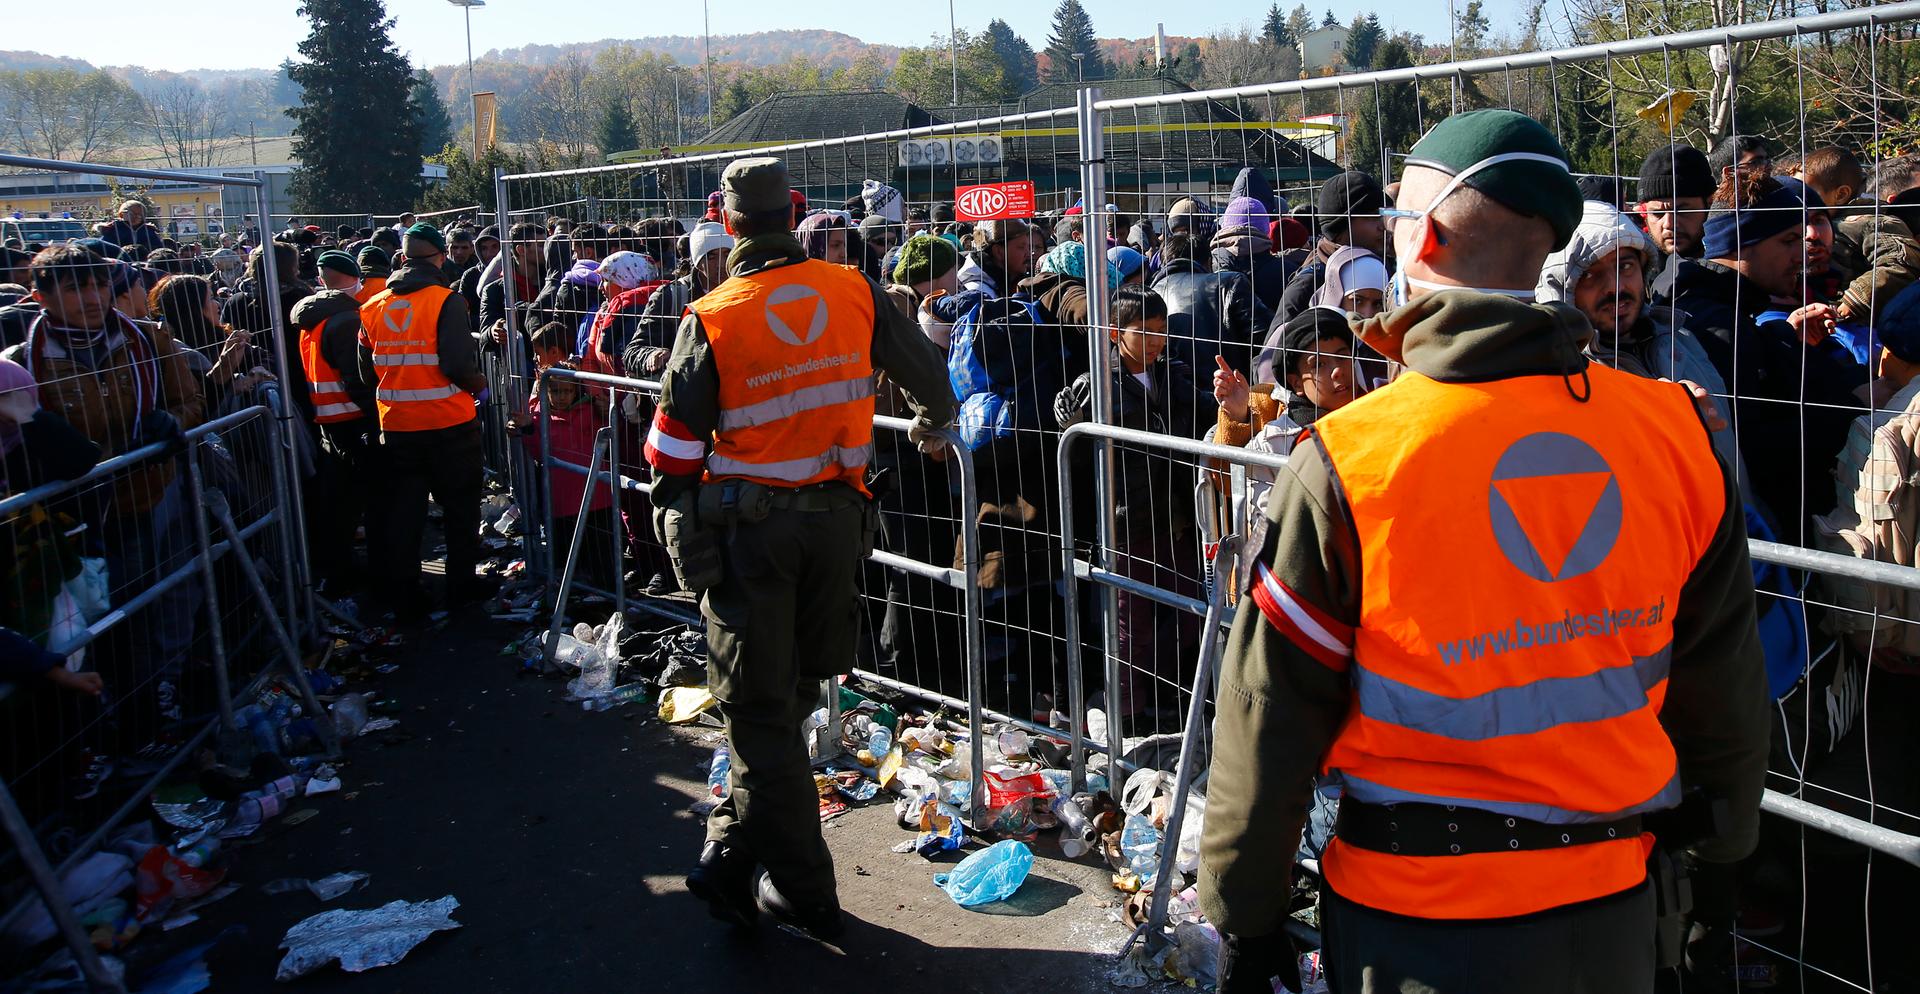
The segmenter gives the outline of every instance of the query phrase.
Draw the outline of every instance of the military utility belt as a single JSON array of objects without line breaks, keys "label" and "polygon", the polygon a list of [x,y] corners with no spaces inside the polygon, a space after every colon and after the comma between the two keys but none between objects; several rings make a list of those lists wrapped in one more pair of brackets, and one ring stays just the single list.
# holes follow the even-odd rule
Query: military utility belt
[{"label": "military utility belt", "polygon": [[770,507],[775,509],[805,512],[824,512],[842,509],[866,500],[861,494],[846,483],[835,481],[798,488],[774,488]]},{"label": "military utility belt", "polygon": [[1374,851],[1407,856],[1440,856],[1557,849],[1638,836],[1643,832],[1639,815],[1604,822],[1555,825],[1463,806],[1410,803],[1383,805],[1361,803],[1347,797],[1340,804],[1334,835],[1343,843]]}]

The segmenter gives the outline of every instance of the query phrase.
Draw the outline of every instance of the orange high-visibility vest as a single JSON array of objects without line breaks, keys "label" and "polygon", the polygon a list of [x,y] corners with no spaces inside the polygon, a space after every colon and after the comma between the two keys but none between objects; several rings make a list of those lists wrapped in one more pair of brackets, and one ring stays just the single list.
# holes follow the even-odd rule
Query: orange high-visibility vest
[{"label": "orange high-visibility vest", "polygon": [[[1458,805],[1551,824],[1606,821],[1676,805],[1680,796],[1674,748],[1659,722],[1681,590],[1730,509],[1710,441],[1683,389],[1589,363],[1590,399],[1583,404],[1570,394],[1584,385],[1552,375],[1447,385],[1413,373],[1314,424],[1316,434],[1349,502],[1360,548],[1360,616],[1352,641],[1350,709],[1322,764],[1353,801]],[[1334,841],[1323,861],[1327,881],[1338,894],[1378,910],[1430,919],[1479,919],[1521,915],[1625,891],[1642,882],[1652,837],[1643,835],[1557,849],[1439,856],[1401,856]]]},{"label": "orange high-visibility vest", "polygon": [[387,282],[387,277],[367,277],[363,279],[361,288],[353,295],[357,302],[363,305],[370,301],[373,297],[384,290]]},{"label": "orange high-visibility vest", "polygon": [[348,421],[363,417],[366,413],[349,396],[339,373],[325,358],[321,349],[321,339],[327,320],[300,331],[299,349],[304,370],[309,382],[309,397],[314,409],[314,422],[322,424]]},{"label": "orange high-visibility vest", "polygon": [[385,289],[360,308],[363,333],[370,345],[377,376],[376,403],[382,431],[422,431],[461,425],[477,417],[472,398],[445,376],[439,365],[437,327],[441,309],[454,293],[445,287],[429,286],[402,296]]},{"label": "orange high-visibility vest", "polygon": [[855,269],[812,259],[729,279],[692,306],[706,332],[719,375],[721,412],[704,474],[707,479],[735,477],[787,488],[840,480],[865,493],[864,471],[873,456],[874,374],[870,353],[875,319],[873,297],[866,280]]}]

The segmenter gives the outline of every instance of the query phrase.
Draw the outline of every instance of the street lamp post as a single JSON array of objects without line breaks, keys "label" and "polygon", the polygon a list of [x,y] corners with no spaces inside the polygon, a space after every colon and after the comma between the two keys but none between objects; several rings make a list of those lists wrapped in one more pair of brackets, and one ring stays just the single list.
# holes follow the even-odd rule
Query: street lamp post
[{"label": "street lamp post", "polygon": [[1086,57],[1085,53],[1075,52],[1071,56],[1076,65],[1078,81],[1084,84],[1084,61]]},{"label": "street lamp post", "polygon": [[960,90],[958,70],[957,41],[957,30],[955,25],[954,0],[949,0],[949,9],[950,31],[949,35],[952,64],[952,94],[953,106],[958,106],[960,101]]},{"label": "street lamp post", "polygon": [[675,91],[675,145],[684,145],[683,122],[680,81],[683,70],[682,66],[675,64],[667,67],[669,73],[673,76]]},{"label": "street lamp post", "polygon": [[477,85],[475,81],[471,36],[471,12],[473,8],[485,6],[485,0],[447,0],[450,4],[462,8],[465,20],[467,57],[467,66],[469,73],[469,96],[470,114],[472,121],[473,139],[477,150],[480,139],[477,117],[477,104],[474,99],[474,95],[477,91]]},{"label": "street lamp post", "polygon": [[710,33],[709,5],[707,0],[703,0],[703,58],[707,97],[707,121],[710,134],[714,128],[714,111],[711,50],[710,45],[711,38]]}]

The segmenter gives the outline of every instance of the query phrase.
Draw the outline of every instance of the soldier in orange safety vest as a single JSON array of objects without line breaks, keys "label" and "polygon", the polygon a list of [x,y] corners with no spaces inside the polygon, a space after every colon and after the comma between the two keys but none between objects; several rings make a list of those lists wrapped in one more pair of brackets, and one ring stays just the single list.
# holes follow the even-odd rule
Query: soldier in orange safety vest
[{"label": "soldier in orange safety vest", "polygon": [[[348,287],[334,287],[299,300],[290,314],[299,336],[298,351],[309,386],[312,419],[320,432],[315,498],[308,509],[314,570],[323,590],[341,597],[340,586],[351,581],[354,532],[364,521],[369,525],[369,550],[378,550],[377,523],[367,520],[368,497],[377,489],[374,476],[378,431],[373,383],[361,379],[358,358],[361,306]],[[339,261],[353,262],[344,253],[327,252],[319,259],[321,273],[338,272]]]},{"label": "soldier in orange safety vest", "polygon": [[[1355,322],[1358,335],[1406,370],[1390,384],[1321,419],[1304,434],[1270,494],[1268,533],[1252,564],[1222,667],[1199,877],[1201,908],[1223,935],[1221,991],[1269,993],[1275,975],[1298,988],[1297,960],[1285,933],[1293,858],[1315,787],[1341,795],[1335,829],[1320,858],[1322,962],[1334,992],[1652,992],[1656,967],[1655,924],[1673,910],[1663,876],[1647,869],[1678,844],[1704,863],[1731,864],[1754,848],[1769,738],[1766,695],[1742,505],[1687,389],[1590,364],[1581,351],[1592,330],[1569,306],[1531,303],[1544,259],[1575,231],[1582,203],[1559,143],[1535,120],[1507,110],[1480,110],[1447,117],[1411,149],[1388,224],[1399,264],[1387,313]],[[1716,813],[1694,837],[1656,839],[1647,824],[1683,801]]]},{"label": "soldier in orange safety vest", "polygon": [[761,908],[824,939],[842,928],[832,861],[819,829],[818,800],[800,727],[826,678],[849,671],[855,654],[859,570],[878,528],[866,477],[873,453],[875,373],[884,370],[918,416],[913,440],[948,423],[954,403],[942,353],[856,269],[809,259],[792,233],[793,211],[785,165],[772,157],[730,163],[722,177],[728,231],[740,239],[729,257],[729,278],[693,304],[678,328],[645,452],[654,471],[655,522],[685,589],[704,593],[712,691],[724,716],[731,755],[730,791],[708,817],[706,841],[688,885],[718,919],[749,926]]},{"label": "soldier in orange safety vest", "polygon": [[361,334],[358,360],[362,378],[375,384],[375,404],[381,432],[381,489],[372,497],[384,505],[376,560],[385,602],[404,620],[419,620],[429,609],[420,581],[420,548],[431,495],[442,511],[447,550],[445,595],[449,606],[486,595],[492,585],[475,574],[479,556],[479,519],[483,477],[482,437],[474,403],[487,392],[465,306],[449,288],[442,267],[446,249],[445,237],[429,223],[408,227],[403,240],[404,265],[393,272],[384,289],[360,307]]}]

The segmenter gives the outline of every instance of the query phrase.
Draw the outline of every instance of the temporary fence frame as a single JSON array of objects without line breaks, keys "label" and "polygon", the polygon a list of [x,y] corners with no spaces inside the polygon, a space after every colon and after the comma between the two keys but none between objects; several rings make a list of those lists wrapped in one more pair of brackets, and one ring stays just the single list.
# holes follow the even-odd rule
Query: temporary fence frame
[{"label": "temporary fence frame", "polygon": [[[56,868],[49,862],[4,781],[0,781],[0,822],[18,849],[40,896],[94,991],[120,991],[124,988],[105,971],[89,938],[78,927],[59,880],[102,843],[115,828],[146,803],[154,788],[174,774],[216,730],[233,728],[235,702],[251,696],[278,670],[293,683],[309,714],[326,715],[311,688],[297,647],[244,543],[272,525],[284,525],[294,513],[284,464],[277,458],[270,459],[276,502],[246,527],[237,526],[220,491],[205,487],[196,452],[207,438],[259,419],[274,425],[275,413],[266,405],[255,405],[187,430],[179,443],[157,442],[105,460],[77,479],[46,484],[0,499],[0,518],[100,482],[120,471],[159,460],[180,459],[193,510],[196,551],[189,561],[89,625],[84,633],[52,651],[68,656],[130,619],[172,587],[198,582],[204,585],[208,612],[214,621],[209,630],[218,712],[138,787],[123,804],[89,834]],[[275,639],[275,659],[236,693],[230,685],[229,660],[221,623],[214,563],[229,556],[240,568]],[[339,739],[328,722],[315,722],[329,758],[339,756]],[[0,914],[0,932],[35,903],[32,894]],[[294,551],[281,528],[281,555],[290,568]]]},{"label": "temporary fence frame", "polygon": [[[488,212],[483,205],[476,204],[468,206],[449,208],[432,211],[420,211],[410,212],[417,221],[431,221],[437,218],[452,216],[473,215],[478,218]],[[401,214],[369,214],[369,227],[392,226],[400,220]]]}]

